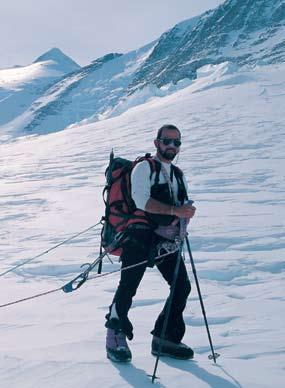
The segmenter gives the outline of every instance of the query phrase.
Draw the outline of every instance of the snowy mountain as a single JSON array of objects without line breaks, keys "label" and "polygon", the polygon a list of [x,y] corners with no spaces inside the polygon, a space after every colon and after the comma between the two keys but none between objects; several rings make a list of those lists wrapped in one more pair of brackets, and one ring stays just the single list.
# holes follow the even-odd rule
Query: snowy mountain
[{"label": "snowy mountain", "polygon": [[[186,33],[192,31],[196,26],[202,16],[187,20],[176,25],[170,30],[163,34],[159,40],[156,46],[150,55],[138,70],[135,75],[133,80],[130,84],[128,88],[129,92],[136,89],[138,85],[143,86],[150,83],[155,83],[153,81],[154,75],[157,75],[163,73],[168,64],[169,60],[175,58],[177,49],[181,43],[181,41]],[[172,80],[168,81],[172,83]]]},{"label": "snowy mountain", "polygon": [[129,87],[129,91],[133,92],[151,82],[159,87],[172,82],[176,83],[180,80],[185,78],[196,79],[196,69],[207,64],[216,64],[227,61],[232,62],[240,66],[245,65],[277,63],[285,61],[285,5],[284,0],[228,0],[215,9],[204,14],[192,24],[185,28],[182,34],[177,34],[178,26],[163,36],[151,54],[137,73],[133,82]]},{"label": "snowy mountain", "polygon": [[[53,78],[51,87],[47,87],[48,82],[35,87],[32,79],[29,88],[9,95],[9,90],[0,89],[0,106],[1,114],[0,125],[16,117],[17,119],[1,130],[2,134],[12,132],[14,137],[16,127],[18,134],[33,134],[57,131],[76,124],[92,122],[120,114],[131,107],[143,103],[153,96],[164,96],[190,84],[192,80],[197,78],[197,70],[208,64],[213,65],[228,62],[237,69],[243,66],[253,66],[285,62],[285,6],[283,0],[228,0],[215,9],[194,18],[181,22],[165,33],[156,41],[144,47],[126,54],[109,54],[80,69],[57,49],[53,49],[39,58],[33,66],[43,63],[53,72],[60,67],[64,68],[66,73],[75,70],[55,83]],[[0,71],[0,80],[6,79]]]},{"label": "snowy mountain", "polygon": [[74,123],[87,119],[97,121],[98,115],[106,111],[110,106],[114,106],[124,94],[126,89],[136,70],[149,54],[155,43],[154,42],[142,48],[123,55],[116,53],[109,54],[92,62],[91,64],[70,75],[68,75],[50,88],[43,96],[36,100],[29,110],[25,115],[24,128],[27,133],[34,132],[53,132],[64,128]]},{"label": "snowy mountain", "polygon": [[34,62],[35,63],[51,61],[53,63],[49,62],[50,66],[64,74],[67,74],[75,71],[80,69],[80,66],[74,61],[69,57],[63,53],[60,49],[56,48],[52,48],[52,49],[48,51],[36,59]]},{"label": "snowy mountain", "polygon": [[47,291],[59,290],[38,298],[1,308],[0,367],[0,387],[7,388],[155,387],[180,388],[283,388],[285,379],[284,368],[285,344],[284,323],[284,282],[285,228],[284,197],[284,148],[285,64],[266,65],[237,71],[229,64],[207,65],[198,71],[197,79],[187,87],[167,96],[155,98],[116,117],[44,136],[24,137],[0,145],[0,273],[51,248],[99,221],[104,211],[102,191],[105,180],[104,174],[111,148],[119,155],[133,159],[153,149],[153,139],[158,128],[165,123],[173,123],[182,129],[182,146],[178,164],[187,176],[191,198],[195,200],[197,212],[189,227],[191,245],[215,350],[221,354],[216,366],[209,358],[210,348],[189,259],[186,253],[186,264],[192,284],[192,292],[185,312],[186,332],[183,341],[195,349],[194,361],[183,361],[162,357],[158,367],[159,381],[154,386],[147,375],[152,373],[155,359],[150,353],[151,331],[155,318],[165,302],[169,289],[156,268],[148,269],[136,295],[130,315],[134,325],[134,340],[129,343],[133,353],[133,362],[126,366],[107,361],[105,352],[105,315],[119,281],[119,273],[106,274],[121,268],[115,257],[113,265],[106,259],[103,265],[103,277],[89,279],[80,289],[69,294],[62,292],[61,287],[82,271],[81,265],[94,260],[99,253],[100,226],[86,233],[8,274],[0,277],[0,305]]},{"label": "snowy mountain", "polygon": [[68,73],[78,70],[81,67],[78,65],[57,48],[54,48],[38,58],[33,64],[26,66],[13,68],[5,70],[0,70],[0,126],[12,120],[21,114],[40,96],[54,83]]}]

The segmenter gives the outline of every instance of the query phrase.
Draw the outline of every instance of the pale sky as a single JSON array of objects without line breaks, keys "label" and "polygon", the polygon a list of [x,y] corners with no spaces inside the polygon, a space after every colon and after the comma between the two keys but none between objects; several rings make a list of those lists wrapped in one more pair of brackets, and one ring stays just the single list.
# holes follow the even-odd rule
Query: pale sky
[{"label": "pale sky", "polygon": [[120,52],[125,53],[131,50],[136,49],[156,39],[164,32],[179,22],[197,15],[222,3],[225,0],[0,0],[0,68],[5,68],[17,65],[24,65],[32,63],[36,58],[53,47],[59,48],[82,66],[101,56],[111,52]]}]

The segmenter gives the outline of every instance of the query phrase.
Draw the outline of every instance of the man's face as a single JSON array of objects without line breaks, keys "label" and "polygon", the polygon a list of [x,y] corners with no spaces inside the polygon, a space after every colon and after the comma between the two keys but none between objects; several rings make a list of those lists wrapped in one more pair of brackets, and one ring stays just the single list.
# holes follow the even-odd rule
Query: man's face
[{"label": "man's face", "polygon": [[156,139],[154,143],[156,147],[157,151],[157,153],[165,159],[171,161],[176,157],[180,150],[181,141],[180,138],[180,134],[178,131],[174,130],[164,129],[161,134],[160,139]]}]

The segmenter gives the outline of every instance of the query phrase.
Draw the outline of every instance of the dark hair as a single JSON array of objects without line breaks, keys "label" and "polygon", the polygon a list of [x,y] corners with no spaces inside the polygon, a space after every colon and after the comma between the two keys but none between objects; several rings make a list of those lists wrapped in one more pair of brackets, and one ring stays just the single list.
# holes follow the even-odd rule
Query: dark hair
[{"label": "dark hair", "polygon": [[159,129],[157,133],[157,137],[155,138],[160,139],[162,134],[163,130],[174,130],[178,132],[180,137],[181,137],[181,133],[179,129],[175,126],[171,124],[168,124],[164,125]]}]

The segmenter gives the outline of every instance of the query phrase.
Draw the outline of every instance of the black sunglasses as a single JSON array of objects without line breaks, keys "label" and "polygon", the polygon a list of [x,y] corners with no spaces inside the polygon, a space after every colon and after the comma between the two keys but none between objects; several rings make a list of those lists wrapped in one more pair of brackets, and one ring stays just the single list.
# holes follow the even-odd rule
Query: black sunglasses
[{"label": "black sunglasses", "polygon": [[181,140],[177,139],[167,138],[159,138],[158,140],[162,142],[165,146],[169,145],[173,143],[175,147],[180,147],[182,143],[181,144]]}]

